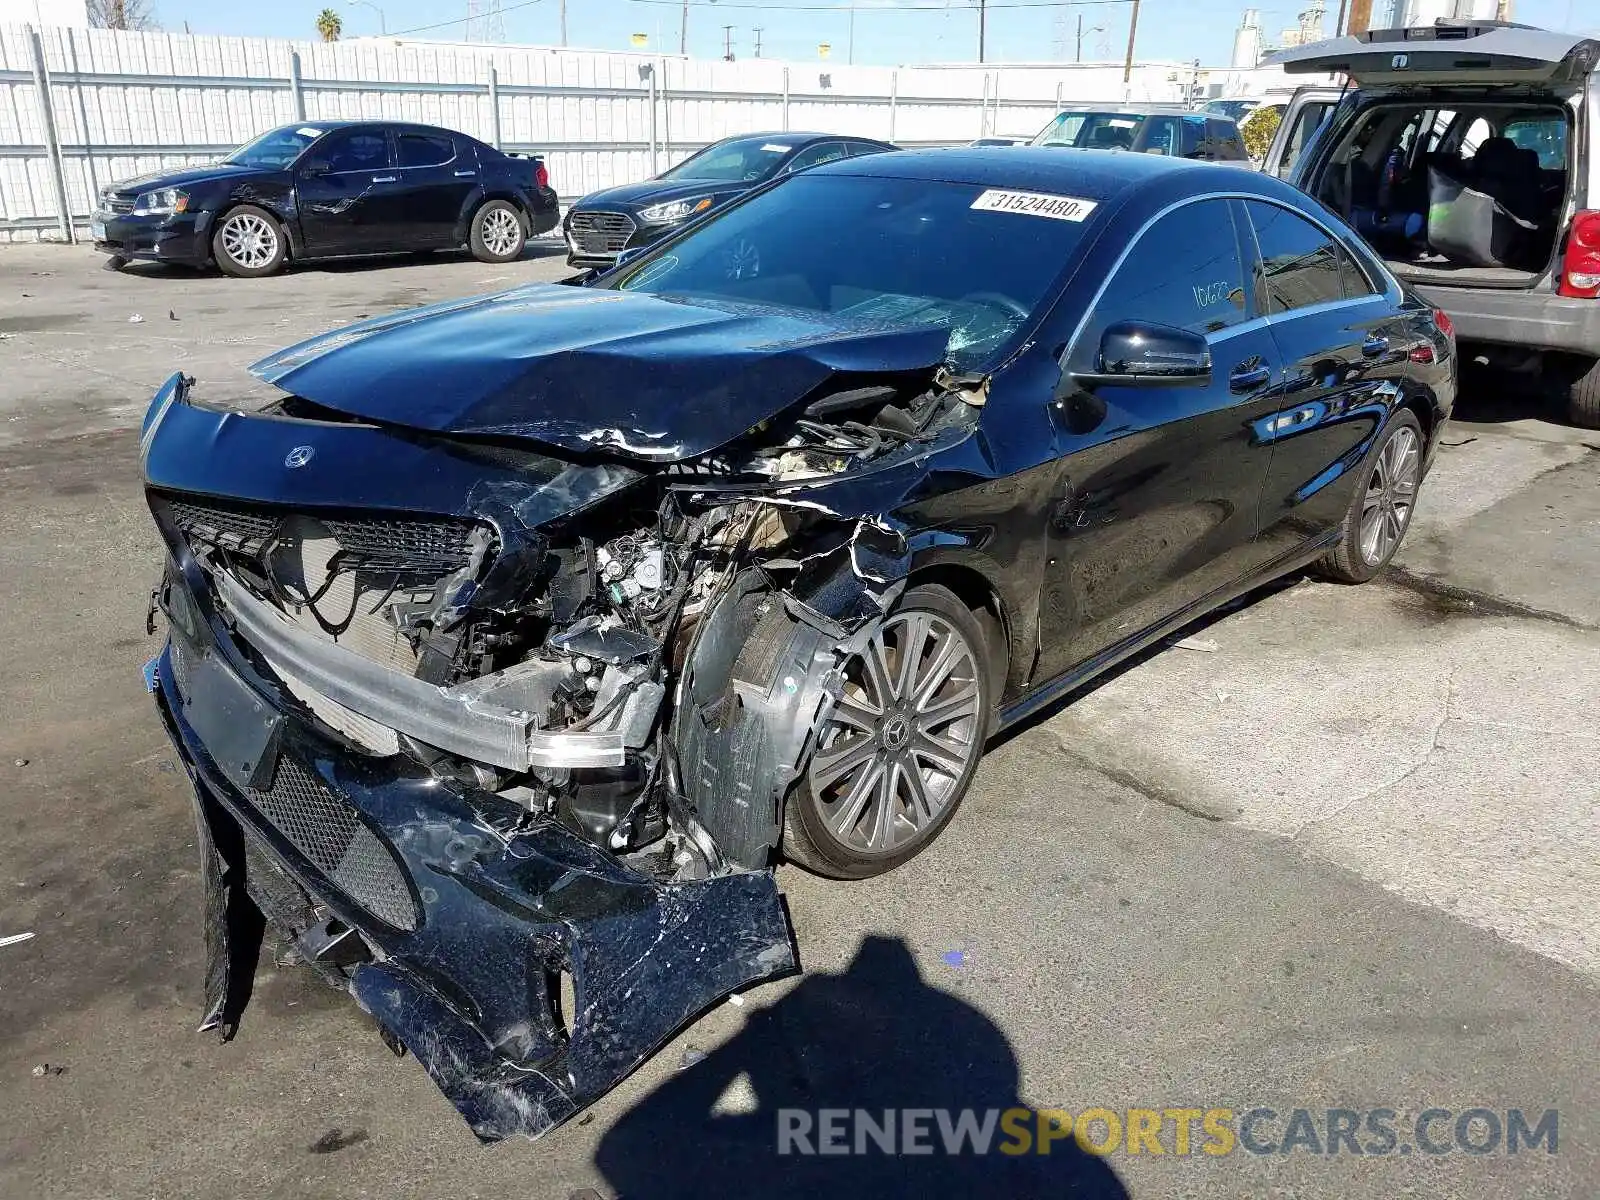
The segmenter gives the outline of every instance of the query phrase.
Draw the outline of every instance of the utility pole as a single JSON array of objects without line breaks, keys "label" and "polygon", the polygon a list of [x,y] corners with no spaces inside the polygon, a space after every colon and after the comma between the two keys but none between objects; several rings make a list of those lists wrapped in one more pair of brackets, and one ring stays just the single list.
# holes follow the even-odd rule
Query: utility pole
[{"label": "utility pole", "polygon": [[731,36],[734,25],[724,25],[725,42],[723,59],[726,61],[735,61],[735,56],[732,50]]},{"label": "utility pole", "polygon": [[560,45],[567,48],[568,42],[567,17],[567,7],[566,0],[560,0]]},{"label": "utility pole", "polygon": [[1340,3],[1333,33],[1333,37],[1339,37],[1343,35],[1347,8],[1347,0],[1340,0]]},{"label": "utility pole", "polygon": [[689,0],[683,0],[682,7],[680,33],[680,55],[687,55],[687,36],[689,12]]},{"label": "utility pole", "polygon": [[761,36],[763,32],[763,27],[753,27],[754,41],[754,57],[759,60],[762,56],[762,49]]},{"label": "utility pole", "polygon": [[1133,63],[1137,26],[1141,0],[1132,0],[1132,8],[1129,33],[1126,51],[1123,81],[1126,90],[1131,80],[1131,71]]},{"label": "utility pole", "polygon": [[849,11],[849,27],[847,45],[847,65],[853,65],[854,30],[856,9],[854,0],[851,0]]},{"label": "utility pole", "polygon": [[[982,64],[985,60],[986,42],[986,12],[987,0],[978,0],[979,13],[978,34],[978,62]],[[1136,5],[1138,0],[1134,0]]]}]

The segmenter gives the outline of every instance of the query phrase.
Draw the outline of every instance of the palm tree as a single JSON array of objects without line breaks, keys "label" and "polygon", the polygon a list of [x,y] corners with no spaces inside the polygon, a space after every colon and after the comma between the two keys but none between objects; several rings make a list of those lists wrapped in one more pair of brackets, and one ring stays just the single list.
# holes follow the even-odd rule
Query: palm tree
[{"label": "palm tree", "polygon": [[318,32],[324,42],[333,42],[338,40],[342,32],[342,19],[336,11],[330,8],[325,8],[317,15],[315,23]]}]

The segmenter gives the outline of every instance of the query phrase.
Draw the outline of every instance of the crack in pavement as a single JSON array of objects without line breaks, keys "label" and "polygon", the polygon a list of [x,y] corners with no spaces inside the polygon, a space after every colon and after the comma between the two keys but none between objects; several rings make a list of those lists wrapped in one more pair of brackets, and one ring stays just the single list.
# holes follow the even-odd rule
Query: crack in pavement
[{"label": "crack in pavement", "polygon": [[1289,841],[1298,841],[1307,830],[1334,820],[1359,804],[1397,786],[1425,767],[1442,748],[1440,739],[1446,724],[1450,721],[1456,698],[1457,678],[1460,664],[1452,660],[1446,675],[1444,692],[1438,716],[1429,735],[1427,748],[1417,760],[1394,777],[1348,799],[1330,811],[1304,822],[1289,837]]}]

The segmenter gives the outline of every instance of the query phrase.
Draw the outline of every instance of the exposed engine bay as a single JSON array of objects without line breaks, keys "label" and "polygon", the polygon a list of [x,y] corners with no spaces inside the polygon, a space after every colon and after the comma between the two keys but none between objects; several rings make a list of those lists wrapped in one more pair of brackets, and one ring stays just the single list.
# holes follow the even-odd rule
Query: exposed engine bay
[{"label": "exposed engine bay", "polygon": [[[662,878],[699,878],[726,865],[717,846],[686,807],[682,769],[671,733],[684,694],[676,685],[708,629],[707,616],[745,576],[744,595],[787,598],[793,612],[806,609],[788,589],[830,569],[854,571],[858,538],[892,543],[882,532],[750,489],[826,478],[892,455],[969,419],[975,396],[942,374],[937,384],[908,397],[891,385],[837,389],[809,404],[781,432],[769,426],[741,445],[661,470],[584,511],[532,531],[512,529],[505,520],[406,519],[275,513],[197,497],[153,493],[155,509],[184,538],[241,641],[284,686],[312,721],[364,756],[408,755],[439,777],[489,792],[532,816],[548,816],[608,851],[629,856],[657,846],[660,855],[642,861]],[[748,638],[761,602],[747,601],[736,623],[730,614],[716,636]],[[289,418],[328,418],[314,406],[290,396],[275,411]],[[736,838],[748,866],[757,866],[755,848]],[[818,614],[819,631],[832,637],[842,629]],[[809,696],[813,717],[827,690]],[[861,584],[881,592],[885,581],[862,578]]]}]

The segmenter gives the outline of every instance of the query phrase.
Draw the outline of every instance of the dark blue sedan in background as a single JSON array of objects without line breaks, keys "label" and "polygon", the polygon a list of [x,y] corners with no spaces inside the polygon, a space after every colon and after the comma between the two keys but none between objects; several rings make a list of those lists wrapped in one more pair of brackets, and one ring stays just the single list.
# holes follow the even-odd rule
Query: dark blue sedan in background
[{"label": "dark blue sedan in background", "polygon": [[605,189],[581,198],[563,221],[571,266],[610,267],[624,250],[649,245],[694,219],[770,180],[832,161],[897,149],[893,145],[871,139],[833,134],[791,133],[747,134],[714,143],[652,179]]}]

